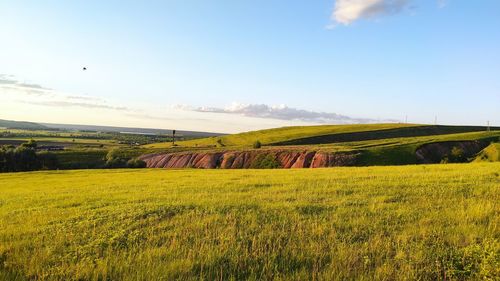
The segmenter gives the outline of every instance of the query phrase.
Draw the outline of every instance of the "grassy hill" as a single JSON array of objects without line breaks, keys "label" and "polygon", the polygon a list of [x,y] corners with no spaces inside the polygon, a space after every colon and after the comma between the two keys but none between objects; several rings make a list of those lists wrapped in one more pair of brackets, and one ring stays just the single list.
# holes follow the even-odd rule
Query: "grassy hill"
[{"label": "grassy hill", "polygon": [[18,121],[4,120],[0,119],[0,128],[13,129],[37,130],[45,130],[49,129],[49,128],[43,125],[36,123],[30,122]]},{"label": "grassy hill", "polygon": [[[286,127],[274,129],[262,130],[217,137],[205,138],[179,142],[176,144],[182,147],[251,147],[254,142],[258,140],[264,145],[304,145],[313,144],[317,145],[322,144],[387,139],[397,138],[452,134],[483,131],[486,131],[486,127],[472,126],[440,126],[409,124],[358,124],[354,125],[326,125],[318,126]],[[146,145],[150,148],[168,148],[172,146],[171,142]]]},{"label": "grassy hill", "polygon": [[[416,126],[418,125],[406,124],[358,124],[354,125],[332,125],[310,126],[300,126],[286,127],[248,132],[218,137],[207,138],[178,142],[180,146],[196,147],[219,146],[250,146],[256,141],[258,140],[265,145],[312,136],[317,136],[329,134],[353,132],[378,130],[385,129],[408,127]],[[149,147],[160,148],[166,148],[171,146],[171,143],[150,144]]]},{"label": "grassy hill", "polygon": [[260,280],[463,280],[496,280],[500,277],[498,229],[500,163],[415,166],[285,170],[177,170],[166,172],[162,170],[93,170],[0,174],[0,280]]},{"label": "grassy hill", "polygon": [[479,154],[474,161],[475,162],[496,162],[500,161],[500,143],[492,143],[482,151]]}]

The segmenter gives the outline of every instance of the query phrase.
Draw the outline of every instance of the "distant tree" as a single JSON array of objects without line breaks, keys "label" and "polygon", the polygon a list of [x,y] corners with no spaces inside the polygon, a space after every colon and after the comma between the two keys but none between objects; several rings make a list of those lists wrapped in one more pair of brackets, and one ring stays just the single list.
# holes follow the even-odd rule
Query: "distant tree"
[{"label": "distant tree", "polygon": [[258,149],[261,148],[261,142],[258,140],[253,143],[253,147],[254,149]]},{"label": "distant tree", "polygon": [[30,139],[28,142],[24,143],[21,144],[21,147],[36,149],[37,147],[37,143],[34,139]]},{"label": "distant tree", "polygon": [[121,151],[117,148],[113,149],[112,149],[107,153],[106,158],[106,162],[105,167],[108,168],[125,168],[127,165],[127,159],[122,155]]},{"label": "distant tree", "polygon": [[14,154],[14,167],[15,171],[28,171],[37,170],[39,166],[38,165],[37,157],[35,149],[31,147],[26,147],[20,146],[15,149]]}]

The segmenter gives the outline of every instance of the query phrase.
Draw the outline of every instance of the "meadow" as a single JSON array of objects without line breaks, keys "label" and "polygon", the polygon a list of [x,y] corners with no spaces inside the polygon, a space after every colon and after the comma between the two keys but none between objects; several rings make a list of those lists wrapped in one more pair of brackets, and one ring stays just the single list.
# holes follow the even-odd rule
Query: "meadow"
[{"label": "meadow", "polygon": [[[408,128],[420,126],[415,124],[404,124],[390,123],[388,124],[361,124],[339,125],[296,126],[285,127],[261,130],[228,135],[216,137],[212,137],[189,140],[177,142],[180,146],[190,147],[223,146],[239,147],[250,146],[257,140],[264,144],[269,144],[297,139],[300,138],[334,134],[358,132],[365,132],[389,129]],[[146,145],[148,148],[168,148],[173,145],[170,143],[155,143]]]},{"label": "meadow", "polygon": [[[220,147],[243,148],[253,147],[254,142],[258,141],[265,145],[279,146],[288,145],[294,146],[299,145],[314,145],[368,141],[375,141],[387,139],[412,139],[425,136],[439,139],[442,137],[464,134],[463,133],[486,132],[487,127],[471,126],[450,126],[394,123],[382,124],[360,124],[338,125],[300,126],[285,127],[254,131],[228,135],[195,139],[176,142],[177,146],[193,148],[207,147],[209,148]],[[147,144],[144,147],[153,148],[172,148],[172,143],[168,142]],[[491,131],[500,131],[499,127],[492,127]]]},{"label": "meadow", "polygon": [[96,170],[54,171],[0,174],[0,280],[318,280],[498,280],[500,276],[500,163],[485,163],[406,166],[276,170]]}]

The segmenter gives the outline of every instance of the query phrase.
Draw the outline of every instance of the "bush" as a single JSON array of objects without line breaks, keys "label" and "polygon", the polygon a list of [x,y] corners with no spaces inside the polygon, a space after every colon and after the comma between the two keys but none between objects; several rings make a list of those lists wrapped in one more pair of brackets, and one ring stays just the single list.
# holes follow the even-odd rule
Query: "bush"
[{"label": "bush", "polygon": [[121,151],[119,149],[115,148],[116,149],[111,149],[107,154],[105,160],[106,160],[105,167],[108,168],[123,168],[127,167],[127,161],[129,160],[121,155]]},{"label": "bush", "polygon": [[255,169],[275,169],[280,168],[282,167],[280,163],[278,162],[273,154],[259,154],[254,160],[251,165],[250,168]]},{"label": "bush", "polygon": [[216,143],[217,141],[217,147],[224,147],[225,146],[222,141],[222,139],[217,139]]},{"label": "bush", "polygon": [[146,162],[143,161],[139,159],[129,159],[131,160],[127,161],[127,167],[130,168],[146,168]]},{"label": "bush", "polygon": [[466,160],[466,156],[465,158],[463,149],[457,147],[453,147],[450,154],[449,158],[451,162],[455,162],[456,163],[461,162],[465,162]]},{"label": "bush", "polygon": [[108,168],[145,168],[147,164],[143,161],[139,159],[135,158],[131,159],[130,155],[127,155],[126,151],[124,151],[117,149],[112,149],[107,153],[106,158],[105,157],[106,161],[105,167]]},{"label": "bush", "polygon": [[106,161],[105,167],[108,168],[123,168],[127,167],[127,162],[125,159],[119,158],[111,158]]},{"label": "bush", "polygon": [[253,147],[254,149],[258,149],[262,147],[260,146],[262,146],[260,141],[258,140],[253,143]]}]

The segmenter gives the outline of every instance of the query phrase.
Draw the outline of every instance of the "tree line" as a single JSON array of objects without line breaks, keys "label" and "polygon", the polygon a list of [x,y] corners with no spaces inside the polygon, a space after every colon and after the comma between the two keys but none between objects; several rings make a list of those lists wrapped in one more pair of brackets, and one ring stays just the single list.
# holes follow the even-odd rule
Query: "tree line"
[{"label": "tree line", "polygon": [[[17,172],[43,170],[53,170],[61,168],[57,154],[46,151],[37,151],[37,143],[33,139],[16,147],[11,145],[7,146],[0,146],[0,172]],[[105,158],[105,164],[98,168],[142,168],[146,167],[146,163],[144,161],[134,158],[133,159],[124,155],[117,149],[110,150]],[[74,159],[75,163],[77,163],[78,159]]]},{"label": "tree line", "polygon": [[27,171],[42,170],[57,169],[57,157],[53,153],[47,152],[36,152],[37,144],[35,140],[31,140],[25,143],[24,143],[17,147],[11,146],[0,146],[0,172],[14,172]]}]

